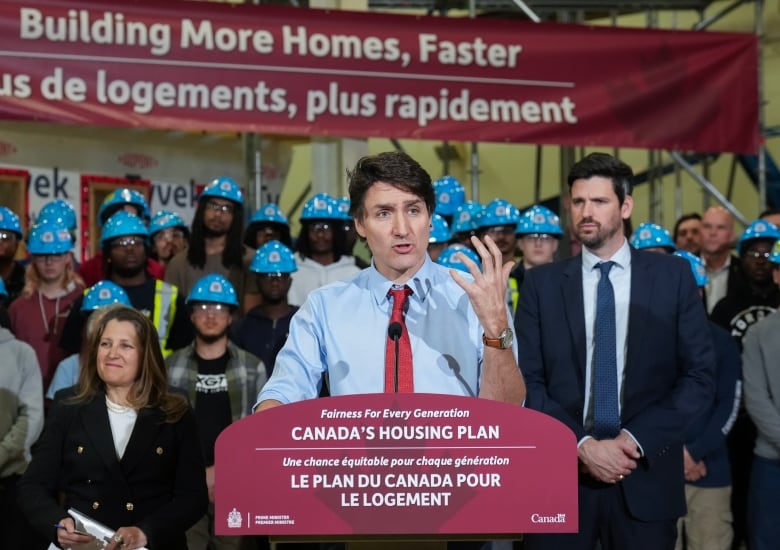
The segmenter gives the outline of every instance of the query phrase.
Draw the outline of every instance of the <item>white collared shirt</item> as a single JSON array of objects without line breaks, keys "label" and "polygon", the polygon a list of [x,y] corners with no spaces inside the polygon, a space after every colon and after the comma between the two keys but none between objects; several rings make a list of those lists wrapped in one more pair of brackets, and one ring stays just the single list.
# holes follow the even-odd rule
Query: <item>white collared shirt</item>
[{"label": "white collared shirt", "polygon": [[[615,301],[616,333],[617,381],[618,393],[621,397],[622,392],[627,344],[628,324],[631,284],[631,251],[628,243],[625,239],[620,249],[608,260],[616,262],[609,272],[609,278],[614,290]],[[586,382],[583,413],[583,422],[586,426],[590,410],[590,404],[592,380],[592,368],[594,348],[594,327],[596,310],[597,288],[600,277],[600,272],[595,265],[604,261],[583,247],[582,252],[582,278],[586,337]],[[622,408],[622,397],[618,406]]]}]

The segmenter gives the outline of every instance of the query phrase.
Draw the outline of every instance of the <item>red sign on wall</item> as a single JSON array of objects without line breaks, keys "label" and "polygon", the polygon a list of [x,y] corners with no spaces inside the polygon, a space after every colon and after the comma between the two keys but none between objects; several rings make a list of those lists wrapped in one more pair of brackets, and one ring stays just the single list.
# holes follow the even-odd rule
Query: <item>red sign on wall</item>
[{"label": "red sign on wall", "polygon": [[216,443],[216,533],[226,535],[262,534],[281,535],[337,535],[512,534],[528,532],[576,532],[578,527],[576,439],[570,430],[553,418],[522,407],[482,399],[425,394],[373,394],[315,399],[271,409],[236,422],[222,433]]},{"label": "red sign on wall", "polygon": [[629,147],[751,153],[758,148],[757,39],[749,34],[629,29],[497,20],[426,17],[266,6],[143,0],[106,3],[100,0],[0,0],[0,117],[80,124],[301,135],[322,135]]}]

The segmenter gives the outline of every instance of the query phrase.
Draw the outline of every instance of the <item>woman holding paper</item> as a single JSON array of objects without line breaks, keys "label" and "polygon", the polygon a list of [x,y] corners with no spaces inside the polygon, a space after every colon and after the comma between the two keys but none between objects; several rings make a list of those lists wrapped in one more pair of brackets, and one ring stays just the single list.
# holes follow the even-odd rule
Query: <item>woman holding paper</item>
[{"label": "woman holding paper", "polygon": [[58,392],[29,467],[19,484],[20,505],[36,529],[65,549],[90,542],[91,537],[76,533],[76,524],[67,511],[73,509],[110,529],[109,549],[187,549],[184,532],[205,513],[208,501],[202,455],[194,416],[184,397],[169,393],[156,329],[142,313],[124,306],[110,306],[91,328],[77,386]]}]

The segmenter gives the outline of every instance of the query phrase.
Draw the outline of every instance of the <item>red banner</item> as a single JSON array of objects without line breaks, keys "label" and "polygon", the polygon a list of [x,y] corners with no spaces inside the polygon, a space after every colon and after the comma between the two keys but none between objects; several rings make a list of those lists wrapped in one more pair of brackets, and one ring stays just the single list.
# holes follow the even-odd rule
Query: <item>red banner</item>
[{"label": "red banner", "polygon": [[369,394],[315,399],[271,409],[233,423],[218,438],[215,451],[215,532],[224,535],[266,534],[279,535],[385,535],[510,534],[537,532],[576,532],[578,527],[576,439],[570,429],[551,417],[519,406],[482,399],[426,394]]},{"label": "red banner", "polygon": [[193,130],[242,131],[276,134],[412,138],[443,140],[608,146],[747,153],[755,152],[758,145],[757,39],[749,34],[628,29],[494,20],[410,16],[281,7],[142,0],[105,3],[101,0],[0,0],[0,117],[81,124]]}]

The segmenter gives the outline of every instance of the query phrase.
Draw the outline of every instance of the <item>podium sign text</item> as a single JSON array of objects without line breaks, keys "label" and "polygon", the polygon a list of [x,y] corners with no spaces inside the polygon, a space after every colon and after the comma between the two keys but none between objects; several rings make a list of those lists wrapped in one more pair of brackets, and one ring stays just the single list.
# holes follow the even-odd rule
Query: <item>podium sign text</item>
[{"label": "podium sign text", "polygon": [[271,409],[236,422],[221,434],[216,445],[216,533],[226,535],[264,534],[279,535],[511,534],[533,532],[577,532],[577,458],[575,437],[567,427],[550,417],[521,407],[482,399],[428,394],[370,394],[316,399]]}]

